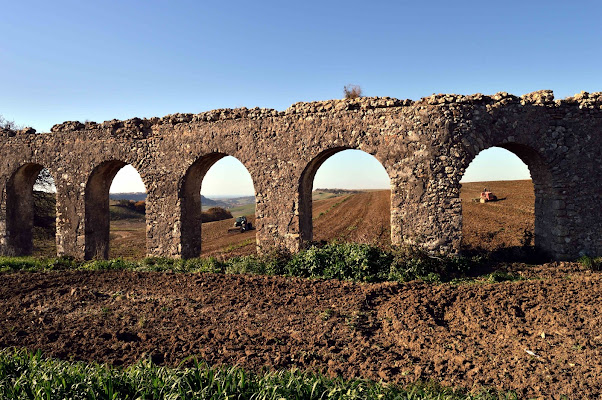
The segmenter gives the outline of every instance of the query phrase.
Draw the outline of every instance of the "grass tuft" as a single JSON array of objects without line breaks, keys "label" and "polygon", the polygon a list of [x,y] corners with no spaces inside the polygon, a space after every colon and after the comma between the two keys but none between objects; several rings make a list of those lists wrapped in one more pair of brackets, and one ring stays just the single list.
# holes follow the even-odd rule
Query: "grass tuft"
[{"label": "grass tuft", "polygon": [[63,361],[44,357],[39,352],[34,353],[17,349],[2,349],[0,353],[0,398],[13,399],[180,399],[347,399],[484,399],[517,399],[513,393],[500,393],[487,391],[471,394],[463,390],[448,388],[435,383],[419,383],[405,387],[357,379],[345,380],[339,377],[332,378],[319,374],[294,370],[287,370],[257,374],[249,372],[238,367],[211,367],[206,363],[193,358],[184,361],[179,368],[159,367],[148,358],[124,369],[103,364]]},{"label": "grass tuft", "polygon": [[602,271],[602,257],[596,257],[582,256],[582,257],[578,259],[578,262],[582,264],[583,266],[592,271]]}]

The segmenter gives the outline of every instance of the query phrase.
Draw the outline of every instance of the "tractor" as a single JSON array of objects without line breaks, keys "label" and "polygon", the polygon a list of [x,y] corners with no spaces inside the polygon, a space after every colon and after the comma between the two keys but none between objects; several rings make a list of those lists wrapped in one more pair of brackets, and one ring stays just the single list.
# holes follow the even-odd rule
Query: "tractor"
[{"label": "tractor", "polygon": [[496,195],[495,195],[490,191],[486,188],[481,193],[480,198],[480,202],[483,203],[489,202],[492,201],[496,201],[498,200]]},{"label": "tractor", "polygon": [[252,223],[248,221],[246,217],[244,216],[240,216],[235,219],[234,226],[228,229],[228,232],[239,231],[242,233],[248,230],[252,230],[253,228]]},{"label": "tractor", "polygon": [[476,198],[472,199],[472,201],[478,203],[478,202],[483,203],[491,202],[493,201],[497,201],[498,199],[496,195],[495,195],[490,191],[486,188],[484,188],[480,195],[480,198]]}]

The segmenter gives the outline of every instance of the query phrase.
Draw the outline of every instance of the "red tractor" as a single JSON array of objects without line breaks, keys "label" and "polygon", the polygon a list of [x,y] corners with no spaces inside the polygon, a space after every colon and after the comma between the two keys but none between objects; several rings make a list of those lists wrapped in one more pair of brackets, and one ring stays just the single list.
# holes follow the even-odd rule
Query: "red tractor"
[{"label": "red tractor", "polygon": [[480,199],[480,203],[484,203],[492,201],[498,201],[497,196],[496,196],[490,191],[486,188],[481,192]]}]

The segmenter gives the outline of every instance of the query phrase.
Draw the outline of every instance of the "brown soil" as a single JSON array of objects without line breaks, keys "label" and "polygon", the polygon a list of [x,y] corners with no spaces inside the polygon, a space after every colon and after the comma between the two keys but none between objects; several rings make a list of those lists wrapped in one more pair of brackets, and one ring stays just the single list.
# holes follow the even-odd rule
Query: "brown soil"
[{"label": "brown soil", "polygon": [[[256,254],[256,230],[252,230],[241,233],[238,231],[228,232],[228,229],[233,227],[235,219],[226,219],[226,220],[203,223],[202,228],[202,251],[201,256],[206,257],[206,256],[229,257]],[[246,218],[255,227],[255,217],[250,215]]]},{"label": "brown soil", "polygon": [[[462,248],[466,250],[479,250],[492,251],[521,247],[527,238],[525,231],[533,233],[534,227],[534,195],[532,182],[528,180],[518,181],[474,182],[463,184],[461,195],[463,210],[463,235]],[[314,241],[345,241],[367,243],[386,246],[390,243],[390,190],[356,192],[313,202]],[[233,224],[233,219],[203,223],[202,256],[216,256],[221,258],[256,254],[255,231],[249,231],[242,234],[226,232]],[[145,226],[143,221],[123,220],[111,222],[111,257],[142,258],[145,252]],[[472,202],[472,198],[478,198],[484,186],[490,189],[501,200],[484,204]],[[254,224],[254,216],[248,216],[249,220]]]},{"label": "brown soil", "polygon": [[471,388],[484,385],[504,390],[515,390],[522,396],[592,398],[602,395],[602,312],[600,306],[602,275],[581,270],[578,265],[564,263],[545,266],[547,271],[559,271],[543,279],[497,284],[432,285],[421,283],[356,284],[347,282],[241,275],[115,272],[68,272],[3,274],[0,289],[0,347],[15,346],[40,349],[46,354],[61,358],[129,364],[146,356],[161,364],[176,365],[186,357],[195,354],[213,364],[236,364],[257,372],[266,366],[274,369],[291,368],[322,370],[328,374],[404,383],[430,379],[440,380],[443,384]]},{"label": "brown soil", "polygon": [[315,202],[313,209],[314,227],[314,241],[337,241],[375,244],[380,245],[390,245],[390,190],[381,190],[379,191],[368,191],[355,194],[342,196]]},{"label": "brown soil", "polygon": [[[481,249],[489,251],[494,251],[505,248],[521,247],[526,238],[525,231],[533,233],[534,229],[534,190],[531,180],[513,181],[475,182],[462,184],[461,196],[463,211],[463,238],[462,245],[464,249]],[[472,199],[480,198],[480,193],[486,187],[498,197],[498,201],[485,203],[473,202]]]},{"label": "brown soil", "polygon": [[[390,197],[390,190],[382,191],[368,191],[350,195],[339,196],[315,201],[313,205],[314,240],[319,241],[346,241],[387,245],[390,244],[390,225],[389,221]],[[243,233],[227,233],[228,228],[232,227],[234,219],[230,219],[203,224],[202,239],[202,256],[229,257],[256,254],[255,240],[255,231],[250,231]],[[248,216],[249,221],[255,224],[255,216]]]},{"label": "brown soil", "polygon": [[146,235],[145,230],[146,226],[144,220],[125,219],[123,220],[111,221],[110,237],[109,258],[113,259],[118,257],[130,259],[139,259],[144,257],[146,253]]},{"label": "brown soil", "polygon": [[[345,241],[386,245],[390,244],[390,190],[368,191],[350,195],[344,195],[315,201],[313,206],[314,240],[319,241]],[[224,220],[204,223],[202,229],[202,257],[215,256],[221,258],[256,254],[255,229],[244,233],[227,231],[233,226],[234,218]],[[131,220],[119,220],[111,222],[110,258],[115,258],[119,257],[131,259],[143,258],[145,253],[145,221]],[[248,220],[255,226],[255,219],[254,215],[248,215]]]},{"label": "brown soil", "polygon": [[[24,273],[4,274],[0,292],[0,347],[23,346],[58,357],[128,364],[147,356],[162,364],[174,365],[193,353],[213,364],[236,364],[257,371],[264,367],[313,369],[336,375],[406,383],[433,378],[447,385],[470,388],[484,386],[516,391],[521,396],[588,398],[602,396],[602,312],[599,304],[602,293],[602,275],[583,270],[577,263],[554,263],[536,266],[509,264],[505,269],[530,280],[496,284],[430,285],[422,283],[355,284],[346,282],[241,275],[102,272]],[[463,248],[495,250],[523,246],[524,230],[533,231],[533,190],[531,181],[464,183],[461,196],[464,210]],[[386,245],[389,237],[389,191],[374,191],[314,201],[314,239],[356,241]],[[255,231],[227,234],[232,219],[203,224],[203,255],[228,256],[255,253]],[[111,256],[142,257],[128,251],[137,246],[144,248],[144,224],[122,221],[112,224]],[[502,200],[488,204],[472,203],[485,185]]]}]

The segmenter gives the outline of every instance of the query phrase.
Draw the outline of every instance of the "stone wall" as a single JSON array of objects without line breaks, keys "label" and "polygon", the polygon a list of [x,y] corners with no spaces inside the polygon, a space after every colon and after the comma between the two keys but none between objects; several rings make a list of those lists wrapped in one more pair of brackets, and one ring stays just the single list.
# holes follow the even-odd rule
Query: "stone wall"
[{"label": "stone wall", "polygon": [[378,158],[391,180],[391,232],[393,244],[418,243],[434,251],[459,251],[462,222],[459,181],[470,162],[482,150],[496,145],[514,152],[529,166],[535,186],[535,244],[556,259],[569,259],[581,254],[602,255],[601,172],[602,93],[582,93],[567,99],[555,100],[552,91],[541,91],[518,97],[503,93],[487,96],[435,95],[416,101],[381,98],[365,98],[294,104],[284,112],[268,109],[220,109],[197,114],[173,114],[162,118],[115,120],[99,123],[66,122],[53,127],[50,133],[37,134],[31,129],[1,132],[0,165],[0,250],[5,254],[25,254],[31,251],[31,195],[34,178],[42,167],[49,168],[57,185],[57,253],[82,258],[102,258],[108,255],[108,190],[115,174],[125,163],[134,165],[147,187],[147,253],[152,256],[197,257],[201,247],[199,187],[206,172],[218,159],[230,154],[242,162],[251,174],[256,192],[257,246],[262,253],[281,246],[295,252],[311,239],[311,188],[316,171],[329,156],[345,149],[360,149]]}]

